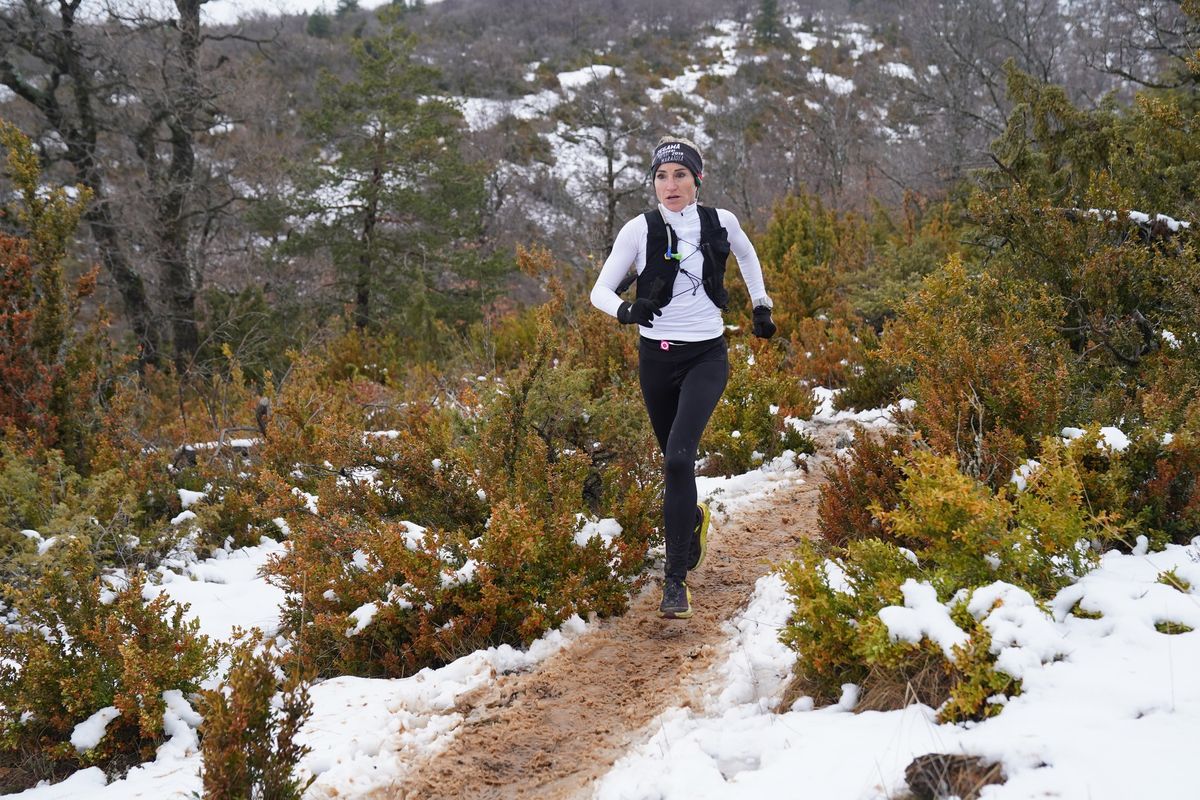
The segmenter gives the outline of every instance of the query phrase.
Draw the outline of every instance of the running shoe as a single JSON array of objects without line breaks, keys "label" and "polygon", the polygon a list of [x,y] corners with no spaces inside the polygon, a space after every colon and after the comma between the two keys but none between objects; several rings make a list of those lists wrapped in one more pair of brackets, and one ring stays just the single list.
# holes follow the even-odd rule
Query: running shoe
[{"label": "running shoe", "polygon": [[685,619],[692,617],[692,610],[690,602],[690,591],[686,582],[678,579],[666,578],[663,589],[663,597],[659,611],[660,617],[671,619]]}]

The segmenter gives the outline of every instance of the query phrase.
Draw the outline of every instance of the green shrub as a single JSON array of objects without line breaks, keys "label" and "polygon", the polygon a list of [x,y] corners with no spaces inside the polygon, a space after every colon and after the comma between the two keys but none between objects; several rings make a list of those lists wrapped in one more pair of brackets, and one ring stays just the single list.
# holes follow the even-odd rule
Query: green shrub
[{"label": "green shrub", "polygon": [[1150,426],[1138,428],[1128,435],[1129,445],[1118,451],[1104,445],[1099,425],[1094,425],[1069,443],[1068,452],[1080,475],[1085,494],[1094,511],[1124,523],[1113,531],[1120,533],[1116,542],[1128,549],[1133,547],[1132,537],[1122,534],[1121,530],[1136,530],[1146,535],[1151,546],[1157,549],[1169,542],[1187,544],[1193,539],[1200,522],[1200,442],[1189,410],[1189,418],[1179,430],[1167,435]]},{"label": "green shrub", "polygon": [[917,403],[909,417],[928,445],[938,454],[955,456],[963,471],[996,487],[1006,483],[1015,468],[1036,453],[1040,439],[1059,430],[1067,398],[1068,380],[1067,348],[1051,322],[1058,317],[1057,302],[1038,285],[1005,283],[990,272],[973,274],[955,257],[944,268],[926,278],[920,291],[909,299],[899,320],[890,326],[883,337],[882,356],[891,367],[914,376],[904,387],[904,394]]},{"label": "green shrub", "polygon": [[1175,589],[1186,594],[1192,590],[1192,584],[1177,573],[1175,567],[1159,574],[1156,580],[1160,583]]},{"label": "green shrub", "polygon": [[[787,416],[805,418],[811,416],[815,408],[811,393],[783,370],[781,352],[769,342],[731,345],[729,354],[730,374],[727,386],[711,417],[701,442],[700,451],[705,460],[705,473],[731,475],[745,472],[765,460],[783,453],[788,432],[785,422]],[[801,446],[800,452],[812,452],[812,441],[793,441]],[[778,407],[772,414],[771,406]]]},{"label": "green shrub", "polygon": [[[164,690],[195,692],[215,666],[217,652],[198,631],[198,621],[184,621],[185,607],[171,603],[163,594],[148,602],[143,600],[144,576],[136,571],[126,580],[102,578],[84,540],[72,539],[57,546],[63,551],[30,588],[14,593],[6,627],[0,628],[0,743],[6,761],[21,770],[39,764],[103,765],[118,757],[147,760],[163,736]],[[118,711],[96,748],[79,753],[69,742],[75,726],[110,705]],[[25,779],[32,782],[43,776],[25,773]]]},{"label": "green shrub", "polygon": [[902,397],[902,387],[913,378],[910,370],[892,365],[881,356],[878,337],[872,335],[865,335],[862,349],[856,362],[852,368],[844,389],[835,396],[833,406],[835,410],[864,410],[885,407],[899,402]]},{"label": "green shrub", "polygon": [[[1027,488],[1019,493],[1007,487],[997,492],[958,471],[955,458],[916,450],[905,459],[893,509],[884,509],[889,487],[862,488],[857,493],[877,492],[883,499],[870,508],[878,522],[879,535],[863,535],[843,504],[838,504],[839,544],[806,542],[781,570],[796,608],[780,638],[799,653],[791,694],[808,694],[819,702],[833,702],[846,682],[861,684],[865,707],[895,707],[917,699],[939,708],[943,720],[975,719],[999,712],[989,697],[1019,692],[1019,682],[997,670],[987,630],[965,610],[972,590],[999,581],[1017,585],[1042,602],[1094,565],[1095,557],[1087,542],[1107,539],[1108,522],[1089,513],[1076,469],[1061,445],[1046,441],[1041,466],[1029,476]],[[901,587],[910,579],[930,584],[942,604],[957,598],[950,616],[968,637],[948,655],[928,639],[915,643],[894,641],[878,613],[885,607],[905,604]],[[876,470],[884,447],[872,444],[863,448]],[[841,491],[852,484],[842,479]]]},{"label": "green shrub", "polygon": [[37,456],[17,446],[15,434],[11,440],[7,437],[0,444],[0,600],[4,600],[4,593],[13,587],[26,584],[34,573],[37,556],[36,540],[22,531],[34,530],[45,539],[49,536],[47,528],[51,521],[65,509],[78,490],[79,478],[57,450],[42,450]]},{"label": "green shrub", "polygon": [[296,744],[295,737],[311,713],[308,685],[297,673],[281,678],[279,657],[270,640],[252,634],[239,642],[232,650],[230,666],[222,686],[203,692],[200,709],[204,719],[200,729],[203,761],[203,796],[215,800],[248,800],[254,796],[276,800],[299,800],[307,786],[294,775],[295,764],[309,752],[309,747]]}]

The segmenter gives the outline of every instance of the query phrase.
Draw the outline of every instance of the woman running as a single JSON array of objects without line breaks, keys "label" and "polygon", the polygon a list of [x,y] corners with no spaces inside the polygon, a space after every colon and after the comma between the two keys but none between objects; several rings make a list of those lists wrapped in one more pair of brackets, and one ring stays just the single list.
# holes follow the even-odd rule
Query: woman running
[{"label": "woman running", "polygon": [[[593,304],[622,323],[639,325],[639,380],[646,409],[664,457],[665,488],[663,514],[666,545],[665,579],[659,613],[664,618],[687,618],[692,615],[691,594],[686,582],[687,571],[697,569],[705,559],[710,513],[707,503],[698,503],[694,468],[702,433],[726,386],[729,370],[722,314],[729,301],[724,282],[726,259],[732,250],[753,303],[753,334],[769,339],[776,330],[756,251],[731,212],[697,204],[697,197],[704,173],[700,148],[685,138],[663,137],[655,148],[650,167],[659,207],[627,222],[619,232],[590,296]],[[636,300],[623,302],[619,294],[636,279]],[[631,266],[636,267],[636,278],[625,278]]]}]

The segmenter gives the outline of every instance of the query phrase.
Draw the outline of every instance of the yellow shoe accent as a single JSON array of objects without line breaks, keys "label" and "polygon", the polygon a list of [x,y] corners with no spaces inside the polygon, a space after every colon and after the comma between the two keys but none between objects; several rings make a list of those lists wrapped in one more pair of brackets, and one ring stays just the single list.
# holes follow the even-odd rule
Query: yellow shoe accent
[{"label": "yellow shoe accent", "polygon": [[706,502],[698,502],[697,507],[701,513],[701,518],[696,530],[699,537],[699,554],[697,560],[691,565],[690,570],[694,570],[700,567],[705,560],[707,548],[707,540],[711,519],[711,512],[709,507]]},{"label": "yellow shoe accent", "polygon": [[680,609],[664,609],[660,604],[659,616],[666,619],[687,619],[692,617],[693,612],[691,602],[691,597],[690,588],[684,583],[686,602],[686,608]]}]

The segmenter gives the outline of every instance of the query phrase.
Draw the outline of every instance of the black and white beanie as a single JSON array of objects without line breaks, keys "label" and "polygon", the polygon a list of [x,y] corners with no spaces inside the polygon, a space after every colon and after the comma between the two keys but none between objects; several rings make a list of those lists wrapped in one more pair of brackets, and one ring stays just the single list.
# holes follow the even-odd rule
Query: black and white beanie
[{"label": "black and white beanie", "polygon": [[692,146],[684,142],[671,140],[660,143],[654,150],[650,171],[652,174],[662,163],[679,163],[689,169],[698,182],[703,179],[703,161],[699,151]]}]

